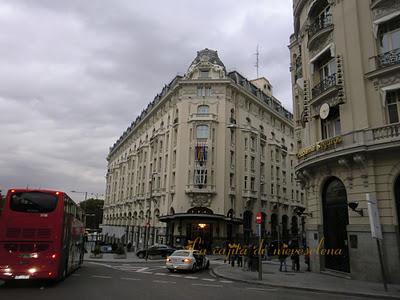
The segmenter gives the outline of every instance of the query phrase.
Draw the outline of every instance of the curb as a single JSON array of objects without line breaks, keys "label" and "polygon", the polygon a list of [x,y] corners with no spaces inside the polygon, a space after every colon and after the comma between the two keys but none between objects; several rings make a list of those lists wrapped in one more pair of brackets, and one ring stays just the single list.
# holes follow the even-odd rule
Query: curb
[{"label": "curb", "polygon": [[332,290],[328,290],[315,288],[301,287],[288,286],[284,285],[265,283],[252,280],[239,279],[235,278],[225,275],[221,274],[213,268],[211,268],[211,272],[217,277],[238,282],[256,285],[266,286],[280,288],[299,290],[311,292],[323,292],[329,294],[343,295],[352,296],[366,297],[376,299],[378,297],[386,299],[400,299],[400,296],[389,295],[381,294],[372,294],[357,292],[343,292]]},{"label": "curb", "polygon": [[122,263],[141,264],[145,263],[143,264],[154,262],[165,262],[165,260],[150,260],[150,259],[146,261],[147,260],[140,261],[134,260],[136,261],[125,260],[127,259],[115,260],[97,259],[84,259],[84,262],[91,262],[108,263]]}]

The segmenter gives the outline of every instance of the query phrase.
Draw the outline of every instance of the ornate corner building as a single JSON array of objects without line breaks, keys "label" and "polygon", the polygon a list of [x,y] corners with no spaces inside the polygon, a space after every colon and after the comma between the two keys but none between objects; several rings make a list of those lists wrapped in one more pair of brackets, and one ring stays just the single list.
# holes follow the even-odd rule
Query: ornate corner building
[{"label": "ornate corner building", "polygon": [[221,246],[227,239],[248,243],[255,237],[255,213],[262,211],[262,236],[274,239],[302,238],[304,230],[304,220],[295,213],[296,209],[304,207],[304,194],[294,177],[294,166],[297,162],[295,151],[293,117],[272,94],[272,86],[264,77],[249,81],[237,72],[227,72],[216,51],[205,49],[199,52],[184,76],[176,76],[154,99],[128,128],[111,148],[107,158],[108,164],[103,224],[126,228],[126,238],[139,248],[156,243],[163,243],[175,246],[182,246],[200,236],[206,247]]},{"label": "ornate corner building", "polygon": [[290,46],[295,128],[295,141],[299,161],[295,172],[305,189],[308,209],[311,216],[307,221],[307,243],[313,250],[320,246],[325,249],[342,249],[342,255],[324,255],[315,251],[311,257],[312,271],[332,271],[347,274],[354,278],[381,281],[379,258],[376,241],[372,239],[367,206],[367,194],[377,199],[380,221],[383,234],[382,244],[385,268],[390,281],[400,283],[400,237],[399,233],[400,213],[400,2],[393,0],[293,0],[294,33],[290,38]]}]

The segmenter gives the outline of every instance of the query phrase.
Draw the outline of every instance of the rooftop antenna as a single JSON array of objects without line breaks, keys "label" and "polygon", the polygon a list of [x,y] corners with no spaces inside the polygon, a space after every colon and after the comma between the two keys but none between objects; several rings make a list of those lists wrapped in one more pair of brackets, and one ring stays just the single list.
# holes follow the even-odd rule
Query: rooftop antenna
[{"label": "rooftop antenna", "polygon": [[259,77],[259,46],[257,43],[256,53],[253,55],[256,55],[256,62],[254,66],[256,67],[257,77],[258,79]]}]

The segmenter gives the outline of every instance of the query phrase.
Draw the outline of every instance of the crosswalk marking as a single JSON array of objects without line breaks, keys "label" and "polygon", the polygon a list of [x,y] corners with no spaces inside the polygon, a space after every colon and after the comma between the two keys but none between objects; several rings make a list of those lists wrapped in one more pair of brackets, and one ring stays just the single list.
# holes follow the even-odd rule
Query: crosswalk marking
[{"label": "crosswalk marking", "polygon": [[169,283],[176,284],[176,282],[172,281],[157,280],[153,280],[153,282],[160,283],[164,283],[171,284]]},{"label": "crosswalk marking", "polygon": [[217,281],[215,279],[207,278],[201,278],[202,280],[207,281]]},{"label": "crosswalk marking", "polygon": [[127,280],[138,281],[142,279],[137,278],[132,278],[122,277],[119,279],[123,280]]},{"label": "crosswalk marking", "polygon": [[166,276],[168,274],[164,273],[154,273],[154,275],[162,276]]},{"label": "crosswalk marking", "polygon": [[186,276],[183,278],[192,279],[198,279],[198,277],[190,276]]},{"label": "crosswalk marking", "polygon": [[176,277],[179,278],[183,276],[175,274],[171,274],[167,276],[174,277]]},{"label": "crosswalk marking", "polygon": [[92,277],[99,278],[105,278],[108,279],[113,277],[110,276],[96,275],[92,275]]},{"label": "crosswalk marking", "polygon": [[[148,274],[154,274],[152,272],[148,272],[144,271],[139,273]],[[138,270],[137,272],[139,272]]]},{"label": "crosswalk marking", "polygon": [[218,282],[225,283],[233,283],[233,281],[225,280],[221,280]]}]

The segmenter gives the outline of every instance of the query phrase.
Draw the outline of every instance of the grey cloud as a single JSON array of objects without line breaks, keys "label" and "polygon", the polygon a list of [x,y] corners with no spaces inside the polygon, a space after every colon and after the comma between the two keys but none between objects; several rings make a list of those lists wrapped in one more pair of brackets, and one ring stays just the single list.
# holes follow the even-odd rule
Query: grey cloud
[{"label": "grey cloud", "polygon": [[218,50],[220,57],[228,69],[234,68],[250,79],[255,78],[255,49],[257,44],[261,46],[260,63],[260,75],[268,78],[273,85],[275,94],[287,107],[291,108],[291,87],[289,69],[289,53],[287,46],[292,27],[291,1],[253,0],[237,4],[231,1],[131,1],[125,0],[69,1],[53,0],[27,1],[18,0],[0,4],[0,63],[2,67],[0,71],[0,136],[2,143],[0,166],[0,189],[25,185],[103,193],[105,186],[106,156],[109,148],[132,121],[177,73],[184,73],[198,51],[206,47]]}]

